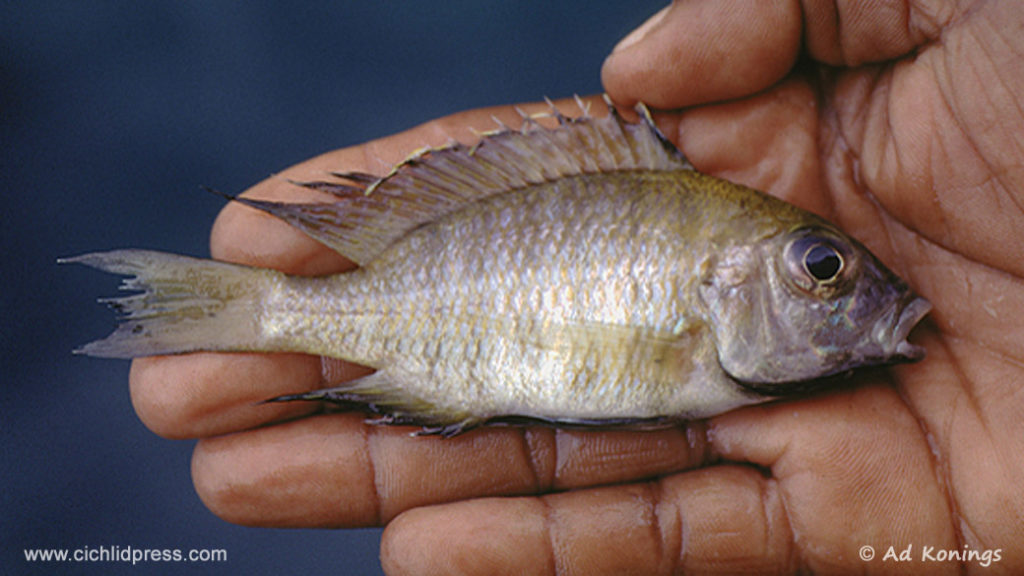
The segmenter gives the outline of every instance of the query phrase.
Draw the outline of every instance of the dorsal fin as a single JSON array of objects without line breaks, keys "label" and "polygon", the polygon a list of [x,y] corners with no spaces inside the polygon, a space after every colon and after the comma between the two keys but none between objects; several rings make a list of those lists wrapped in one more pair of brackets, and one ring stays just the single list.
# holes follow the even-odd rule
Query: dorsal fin
[{"label": "dorsal fin", "polygon": [[397,165],[389,174],[375,181],[363,173],[333,174],[349,183],[315,182],[297,184],[335,194],[339,202],[294,204],[236,198],[240,202],[280,217],[319,241],[363,266],[412,229],[480,199],[570,176],[592,173],[638,170],[693,170],[691,163],[658,130],[643,103],[636,106],[642,121],[634,123],[624,121],[607,96],[603,97],[610,113],[604,118],[591,118],[584,103],[577,99],[582,115],[567,119],[549,101],[550,112],[543,115],[558,119],[559,127],[547,130],[536,122],[537,117],[523,114],[523,124],[517,131],[506,127],[485,134],[474,146],[459,144],[419,150]]}]

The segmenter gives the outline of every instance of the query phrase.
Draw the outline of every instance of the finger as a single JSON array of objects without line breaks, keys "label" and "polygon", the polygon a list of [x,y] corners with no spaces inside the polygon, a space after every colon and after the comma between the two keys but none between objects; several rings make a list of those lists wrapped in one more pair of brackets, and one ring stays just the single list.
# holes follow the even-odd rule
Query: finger
[{"label": "finger", "polygon": [[320,369],[314,358],[300,355],[213,354],[201,353],[187,355],[144,358],[133,361],[130,376],[130,388],[133,405],[141,421],[156,434],[175,439],[202,437],[253,427],[272,419],[291,417],[311,412],[315,407],[300,404],[264,406],[259,403],[269,398],[282,382],[294,382],[296,386],[315,385],[320,379]]},{"label": "finger", "polygon": [[408,428],[364,425],[358,414],[328,414],[202,441],[196,446],[192,470],[196,489],[205,504],[217,515],[234,523],[271,526],[363,526],[380,524],[411,508],[475,497],[522,494],[637,480],[702,465],[707,459],[701,427],[646,432],[575,432],[542,428],[514,429],[481,429],[454,438],[410,437]]},{"label": "finger", "polygon": [[[368,372],[345,362],[291,354],[266,355],[248,354],[193,354],[180,356],[140,359],[133,364],[131,383],[133,401],[142,421],[158,434],[175,438],[199,437],[222,434],[320,411],[317,404],[266,405],[259,402],[276,396],[332,386]],[[495,117],[513,127],[523,121],[518,111],[510,106],[466,112],[431,122],[406,132],[363,145],[325,154],[291,168],[256,185],[244,194],[254,198],[292,202],[330,201],[331,197],[290,183],[327,179],[332,171],[357,171],[384,175],[392,166],[423,146],[441,146],[456,141],[470,143],[479,138],[479,133],[497,128]],[[341,272],[354,266],[349,260],[276,218],[238,203],[228,203],[216,220],[211,235],[211,252],[215,259],[277,269],[293,274],[320,275]],[[577,103],[564,101],[557,104],[566,114],[579,115]],[[524,113],[548,111],[547,103],[522,105]],[[603,113],[600,106],[595,106],[594,113]]]},{"label": "finger", "polygon": [[506,499],[482,499],[411,510],[398,517],[385,530],[380,553],[387,574],[569,574],[780,573],[796,571],[800,560],[793,552],[793,535],[788,527],[784,504],[776,483],[755,469],[741,466],[722,466],[681,474],[643,484],[598,488],[537,497]]},{"label": "finger", "polygon": [[919,46],[938,37],[944,27],[954,16],[954,7],[950,4],[908,2],[904,0],[889,0],[870,4],[850,0],[839,2],[803,2],[806,51],[815,59],[833,65],[856,66],[866,62],[877,62],[903,56]]},{"label": "finger", "polygon": [[829,64],[851,66],[897,58],[936,38],[957,13],[949,4],[904,2],[899,0],[876,2],[759,2],[700,0],[674,3],[625,38],[603,64],[602,77],[605,88],[615,101],[630,104],[640,99],[657,108],[670,109],[709,102],[733,99],[756,93],[784,77],[796,61],[803,42],[812,58]]},{"label": "finger", "polygon": [[792,78],[754,96],[737,101],[701,107],[680,113],[663,113],[656,116],[660,126],[679,146],[698,170],[770,193],[798,206],[826,217],[830,216],[829,195],[822,193],[822,177],[818,149],[818,101],[814,90],[804,79]]},{"label": "finger", "polygon": [[701,0],[674,3],[620,43],[602,66],[602,82],[613,100],[630,105],[640,100],[655,108],[670,109],[745,96],[771,85],[786,74],[796,59],[801,41],[801,18],[798,6],[791,2],[747,2],[743,0]]},{"label": "finger", "polygon": [[[830,553],[856,559],[856,545],[884,546],[915,543],[956,547],[955,523],[950,514],[950,502],[941,480],[943,474],[933,459],[932,448],[919,423],[894,390],[886,385],[851,382],[852,390],[795,402],[754,407],[744,413],[727,413],[710,421],[709,438],[717,457],[729,461],[750,462],[765,469],[778,481],[792,531],[808,540],[804,544],[806,561],[827,562]],[[837,516],[821,516],[827,510],[841,510]]]},{"label": "finger", "polygon": [[130,376],[130,389],[134,408],[144,424],[155,433],[168,438],[181,439],[214,436],[247,429],[273,422],[290,419],[323,411],[323,406],[317,403],[265,403],[269,399],[281,395],[283,390],[304,391],[328,387],[368,374],[372,370],[341,361],[299,354],[232,354],[199,353],[184,355],[143,358],[133,361]]},{"label": "finger", "polygon": [[[639,573],[710,572],[732,573],[827,572],[862,570],[866,566],[858,553],[866,545],[878,550],[926,542],[937,548],[957,548],[947,504],[917,425],[891,389],[878,386],[850,393],[734,412],[715,419],[709,436],[720,459],[752,462],[756,467],[726,465],[687,472],[647,484],[591,489],[534,498],[478,500],[412,510],[399,516],[385,531],[381,557],[390,574],[441,573],[451,570],[463,573]],[[536,555],[516,553],[536,549]]]}]

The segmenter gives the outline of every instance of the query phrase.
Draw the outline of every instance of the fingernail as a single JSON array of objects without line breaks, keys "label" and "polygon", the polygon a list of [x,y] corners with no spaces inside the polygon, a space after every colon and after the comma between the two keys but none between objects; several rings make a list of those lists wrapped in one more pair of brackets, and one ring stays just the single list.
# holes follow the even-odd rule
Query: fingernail
[{"label": "fingernail", "polygon": [[635,29],[622,39],[612,50],[613,54],[623,50],[637,43],[645,37],[649,31],[658,25],[664,18],[672,5],[668,5],[660,10],[641,25]]}]

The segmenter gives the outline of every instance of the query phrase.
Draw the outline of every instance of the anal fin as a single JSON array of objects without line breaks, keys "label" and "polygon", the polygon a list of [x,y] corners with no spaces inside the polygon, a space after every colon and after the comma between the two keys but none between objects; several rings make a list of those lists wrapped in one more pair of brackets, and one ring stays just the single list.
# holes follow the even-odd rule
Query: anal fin
[{"label": "anal fin", "polygon": [[401,376],[390,375],[385,368],[370,375],[347,382],[335,387],[321,389],[308,392],[284,395],[269,399],[264,402],[318,401],[330,403],[348,409],[363,409],[379,416],[366,421],[371,424],[417,426],[422,427],[414,435],[436,435],[451,437],[482,424],[483,420],[467,413],[449,412],[428,401],[407,393],[408,387],[402,384]]}]

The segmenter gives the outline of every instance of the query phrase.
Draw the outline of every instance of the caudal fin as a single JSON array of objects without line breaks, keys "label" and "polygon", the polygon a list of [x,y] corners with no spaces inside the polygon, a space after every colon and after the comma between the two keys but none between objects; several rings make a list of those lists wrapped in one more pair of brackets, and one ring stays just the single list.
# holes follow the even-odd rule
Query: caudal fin
[{"label": "caudal fin", "polygon": [[108,272],[130,276],[122,282],[121,289],[141,292],[133,295],[100,300],[121,313],[119,327],[106,338],[82,346],[74,352],[98,357],[125,358],[206,350],[257,350],[262,339],[259,326],[261,295],[277,272],[225,263],[145,250],[117,250],[61,259],[59,263],[79,263]]}]

